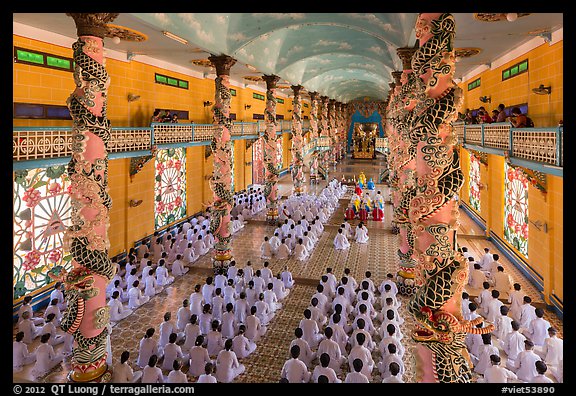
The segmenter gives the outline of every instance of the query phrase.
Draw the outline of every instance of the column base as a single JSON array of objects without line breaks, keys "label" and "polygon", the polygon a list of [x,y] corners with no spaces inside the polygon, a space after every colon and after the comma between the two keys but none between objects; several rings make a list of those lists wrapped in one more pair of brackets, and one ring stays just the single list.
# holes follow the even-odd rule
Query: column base
[{"label": "column base", "polygon": [[85,372],[77,371],[74,370],[70,371],[67,377],[68,382],[75,383],[85,383],[89,382],[98,383],[106,383],[111,381],[112,377],[112,372],[108,365],[104,364],[97,369]]},{"label": "column base", "polygon": [[217,252],[212,259],[212,265],[214,274],[216,275],[219,271],[221,269],[227,270],[230,264],[233,260],[233,257],[230,251],[225,251],[227,252]]},{"label": "column base", "polygon": [[268,224],[273,225],[275,224],[278,218],[278,212],[277,208],[269,208],[266,214],[266,221]]},{"label": "column base", "polygon": [[415,276],[413,272],[409,272],[401,270],[398,270],[396,282],[398,287],[398,292],[403,295],[408,296],[412,296],[416,291],[416,287],[414,278]]}]

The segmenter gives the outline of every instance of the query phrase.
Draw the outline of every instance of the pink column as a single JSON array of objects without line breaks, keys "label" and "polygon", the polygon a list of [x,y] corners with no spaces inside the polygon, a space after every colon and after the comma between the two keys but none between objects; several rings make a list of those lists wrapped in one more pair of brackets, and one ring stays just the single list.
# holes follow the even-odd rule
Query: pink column
[{"label": "pink column", "polygon": [[[317,145],[317,140],[319,136],[318,127],[318,92],[312,92],[309,94],[311,99],[310,124],[310,141],[316,141]],[[315,150],[312,154],[310,160],[310,176],[311,180],[315,180],[319,177],[318,170],[318,152]]]},{"label": "pink column", "polygon": [[294,192],[299,193],[303,191],[304,176],[303,171],[303,157],[302,150],[303,146],[302,131],[302,120],[301,115],[302,111],[301,100],[301,91],[303,87],[299,85],[291,85],[294,95],[293,104],[292,135],[292,178],[294,186]]},{"label": "pink column", "polygon": [[275,97],[275,93],[276,85],[280,77],[273,75],[264,75],[263,78],[267,86],[265,115],[266,129],[264,137],[264,160],[266,168],[265,185],[264,194],[267,200],[267,211],[266,218],[269,223],[274,223],[278,217],[277,200],[278,202],[277,191],[277,182],[279,178],[279,164],[277,162],[277,148],[276,121],[276,105],[277,101]]},{"label": "pink column", "polygon": [[[329,113],[328,104],[329,98],[326,96],[321,96],[321,105],[320,112],[321,116],[320,120],[321,124],[320,131],[320,137],[326,140],[330,138],[329,129],[330,128],[329,121]],[[328,171],[330,155],[330,150],[326,150],[319,154],[320,158],[320,167],[322,170],[320,174],[324,175],[325,179],[328,179]]]},{"label": "pink column", "polygon": [[70,192],[72,204],[72,225],[65,234],[64,242],[72,257],[72,271],[61,274],[61,279],[65,281],[67,306],[61,321],[61,329],[74,336],[73,354],[68,379],[74,382],[104,382],[112,379],[106,363],[108,340],[109,308],[106,303],[105,288],[116,272],[108,257],[109,241],[107,231],[109,224],[109,212],[112,202],[108,192],[108,168],[107,143],[110,137],[110,124],[106,114],[107,92],[110,80],[105,67],[103,40],[107,33],[107,23],[115,19],[118,14],[105,13],[95,14],[76,14],[67,14],[75,20],[78,39],[73,45],[75,91],[69,96],[67,103],[73,122],[73,153],[68,168],[71,184]]},{"label": "pink column", "polygon": [[415,238],[414,246],[417,263],[415,278],[418,288],[408,304],[409,311],[415,318],[417,325],[411,335],[414,340],[419,342],[416,353],[420,358],[419,372],[423,374],[419,381],[452,382],[471,382],[471,364],[464,341],[467,333],[489,333],[495,328],[491,323],[480,329],[475,327],[476,322],[463,321],[461,311],[461,294],[467,280],[468,266],[463,256],[455,250],[459,214],[457,202],[454,198],[462,185],[464,179],[459,162],[458,151],[454,149],[455,137],[451,122],[456,119],[457,109],[461,103],[461,91],[452,80],[454,72],[454,49],[455,21],[451,14],[424,14],[419,15],[416,26],[416,36],[419,41],[418,49],[412,57],[412,71],[424,82],[427,101],[424,109],[412,119],[410,135],[416,142],[416,158],[415,162],[416,182],[415,194],[410,202],[408,215],[412,224]]},{"label": "pink column", "polygon": [[330,163],[335,167],[336,165],[337,136],[338,130],[336,120],[336,110],[335,99],[329,99],[328,109],[329,113],[329,130],[330,142],[331,146],[329,152]]},{"label": "pink column", "polygon": [[216,68],[215,91],[215,103],[213,107],[213,113],[215,129],[211,144],[213,155],[213,174],[210,180],[210,186],[213,192],[214,201],[211,208],[210,223],[210,230],[215,237],[214,256],[212,260],[214,273],[220,268],[227,268],[233,258],[231,250],[230,211],[233,205],[233,197],[231,189],[232,161],[232,148],[230,131],[232,127],[232,121],[230,117],[230,108],[231,96],[229,86],[229,77],[230,69],[237,61],[226,55],[212,56],[208,58]]}]

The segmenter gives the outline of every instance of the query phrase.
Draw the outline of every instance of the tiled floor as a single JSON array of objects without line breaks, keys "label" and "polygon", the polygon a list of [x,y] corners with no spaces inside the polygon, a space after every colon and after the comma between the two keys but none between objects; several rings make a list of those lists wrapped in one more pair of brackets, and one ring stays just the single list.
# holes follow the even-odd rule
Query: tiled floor
[{"label": "tiled floor", "polygon": [[[294,331],[303,315],[303,310],[308,306],[318,280],[329,265],[337,277],[341,276],[345,267],[350,268],[353,276],[358,280],[363,279],[365,271],[370,270],[375,283],[379,284],[388,272],[396,273],[398,266],[398,236],[391,233],[390,220],[392,213],[392,205],[386,205],[384,221],[380,223],[368,222],[370,240],[368,244],[353,244],[349,250],[339,252],[333,248],[332,241],[343,218],[348,196],[343,198],[328,223],[309,259],[303,262],[292,259],[284,260],[270,259],[270,267],[275,274],[288,265],[297,283],[290,294],[283,302],[283,307],[270,324],[267,333],[259,342],[256,351],[242,362],[246,367],[245,373],[238,377],[234,382],[278,382],[283,363],[289,356],[289,345],[294,336]],[[147,328],[152,326],[157,329],[165,312],[170,311],[174,317],[184,298],[188,298],[195,284],[202,283],[211,272],[211,259],[209,253],[197,261],[191,271],[177,280],[148,303],[138,309],[127,319],[114,326],[111,338],[114,364],[119,361],[120,354],[125,350],[130,351],[132,365],[136,369],[135,362],[139,342]],[[233,255],[239,267],[243,267],[247,260],[251,260],[254,268],[261,268],[263,261],[259,257],[259,249],[265,235],[272,235],[274,227],[266,224],[263,212],[234,236],[232,244]],[[489,246],[494,253],[498,251],[496,246],[482,238],[483,231],[461,210],[459,242],[464,245],[478,258],[484,247]],[[402,306],[399,313],[405,320],[402,329],[406,351],[404,358],[406,370],[404,382],[416,382],[416,363],[412,352],[416,346],[409,336],[414,321],[406,311],[407,297],[399,296]],[[368,179],[378,180],[378,176],[384,165],[380,161],[348,160],[331,170],[330,177],[351,177],[363,171]],[[29,368],[13,376],[14,381],[65,382],[70,368],[67,360],[44,377],[35,380],[31,377]],[[521,283],[525,292],[536,302],[542,302],[539,293],[502,254],[501,261],[514,280]],[[291,193],[291,181],[289,175],[281,178],[278,184],[278,196],[285,197]],[[562,321],[547,311],[546,316],[559,330],[559,337],[563,338]],[[304,192],[319,193],[326,182],[322,182],[318,185],[306,185]],[[386,196],[388,187],[377,185]],[[374,376],[373,381],[378,381],[380,377]],[[375,362],[379,361],[375,353]]]}]

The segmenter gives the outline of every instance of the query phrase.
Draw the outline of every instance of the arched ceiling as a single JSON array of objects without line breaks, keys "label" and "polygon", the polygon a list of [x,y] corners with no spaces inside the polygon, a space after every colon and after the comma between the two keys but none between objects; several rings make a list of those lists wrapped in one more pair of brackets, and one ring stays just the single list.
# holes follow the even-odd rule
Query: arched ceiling
[{"label": "arched ceiling", "polygon": [[[212,77],[214,69],[207,58],[211,55],[229,55],[237,60],[230,72],[230,78],[240,84],[256,85],[265,90],[265,82],[261,80],[262,74],[274,74],[280,77],[278,90],[290,97],[293,93],[289,85],[302,85],[308,91],[347,103],[356,99],[386,100],[393,78],[390,72],[403,69],[397,53],[397,48],[414,46],[416,42],[414,29],[418,13],[120,13],[112,23],[142,33],[148,40],[142,41],[123,40],[117,44],[107,38],[105,46],[115,51],[126,53],[127,59],[147,57],[175,68],[189,70]],[[507,22],[505,14],[477,14],[469,12],[453,14],[456,20],[455,48],[457,55],[455,78],[460,79],[491,66],[491,62],[500,59],[535,38],[550,41],[552,32],[562,31],[563,13],[545,13],[519,14],[515,22]],[[64,13],[28,13],[13,13],[14,31],[26,31],[30,27],[59,34],[72,40],[77,36],[74,21]],[[163,36],[162,31],[168,31],[189,41],[185,45]]]},{"label": "arched ceiling", "polygon": [[302,85],[309,93],[314,91],[342,102],[367,97],[377,100],[385,100],[392,79],[390,72],[401,69],[401,62],[396,53],[396,48],[414,45],[414,27],[418,13],[370,14],[344,13],[233,13],[203,14],[179,13],[175,14],[159,13],[138,13],[132,15],[144,22],[177,35],[215,55],[223,54],[228,55],[243,63],[251,65],[261,73],[277,75],[292,85]]}]

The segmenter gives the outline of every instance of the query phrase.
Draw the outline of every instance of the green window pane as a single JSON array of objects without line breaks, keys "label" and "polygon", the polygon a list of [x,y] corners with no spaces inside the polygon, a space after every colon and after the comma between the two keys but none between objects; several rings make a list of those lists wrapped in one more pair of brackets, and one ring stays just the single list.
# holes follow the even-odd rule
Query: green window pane
[{"label": "green window pane", "polygon": [[167,83],[167,80],[165,76],[160,75],[156,75],[156,81],[162,83]]},{"label": "green window pane", "polygon": [[177,86],[178,84],[176,79],[168,77],[167,80],[168,84],[171,85]]},{"label": "green window pane", "polygon": [[511,71],[511,75],[514,75],[518,73],[518,65],[512,67],[510,73]]},{"label": "green window pane", "polygon": [[18,60],[40,64],[44,64],[44,59],[43,55],[30,52],[27,51],[17,50],[17,58]]},{"label": "green window pane", "polygon": [[528,62],[526,61],[524,62],[522,62],[519,66],[519,71],[522,71],[520,72],[527,70],[528,66]]},{"label": "green window pane", "polygon": [[231,96],[236,96],[236,90],[234,89],[230,89],[230,92]]},{"label": "green window pane", "polygon": [[178,83],[179,87],[186,88],[187,90],[188,86],[188,82],[187,81],[179,80]]},{"label": "green window pane", "polygon": [[53,56],[47,56],[46,61],[48,66],[56,67],[69,70],[70,68],[70,61],[66,59],[51,57]]},{"label": "green window pane", "polygon": [[510,77],[510,72],[509,70],[505,70],[503,73],[503,79],[506,79]]}]

